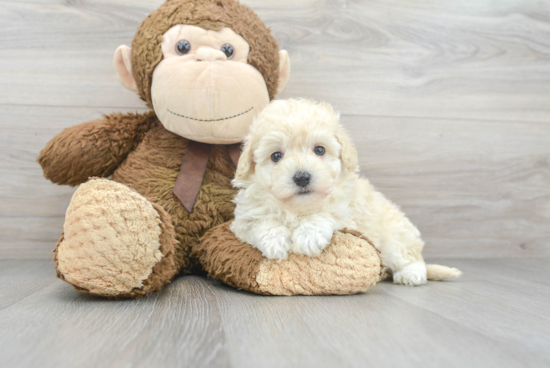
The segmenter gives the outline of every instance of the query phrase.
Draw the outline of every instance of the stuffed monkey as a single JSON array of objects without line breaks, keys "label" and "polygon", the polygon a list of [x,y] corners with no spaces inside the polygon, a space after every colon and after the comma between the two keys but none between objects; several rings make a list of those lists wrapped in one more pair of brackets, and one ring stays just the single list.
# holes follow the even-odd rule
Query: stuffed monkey
[{"label": "stuffed monkey", "polygon": [[[67,128],[49,142],[38,158],[46,178],[57,184],[79,186],[67,210],[63,234],[54,251],[57,275],[80,291],[111,298],[138,298],[159,290],[176,276],[203,270],[229,284],[259,293],[274,294],[358,292],[373,284],[372,278],[351,287],[341,280],[328,286],[315,285],[311,287],[300,285],[300,275],[294,271],[281,271],[276,264],[259,276],[262,260],[259,251],[237,241],[228,229],[228,223],[233,217],[235,191],[231,184],[240,151],[239,144],[257,113],[282,90],[288,80],[290,67],[287,51],[278,49],[278,44],[268,29],[251,9],[233,0],[168,0],[143,21],[132,42],[132,47],[121,46],[115,51],[114,62],[120,82],[127,88],[138,93],[152,111],[144,114],[111,114],[97,120]],[[344,241],[360,244],[373,259],[372,274],[379,274],[380,264],[371,247],[357,235],[337,233]],[[294,275],[293,282],[273,288],[266,287],[280,272]],[[341,267],[336,267],[335,274],[342,274]]]}]

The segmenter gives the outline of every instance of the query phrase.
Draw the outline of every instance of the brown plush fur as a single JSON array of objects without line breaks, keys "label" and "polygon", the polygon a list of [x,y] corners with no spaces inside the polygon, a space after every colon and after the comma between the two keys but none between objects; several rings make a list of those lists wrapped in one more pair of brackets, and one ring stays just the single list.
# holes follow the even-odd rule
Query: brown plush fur
[{"label": "brown plush fur", "polygon": [[381,266],[378,252],[371,242],[356,231],[343,230],[335,233],[331,244],[319,257],[311,258],[303,255],[291,254],[288,259],[281,261],[265,259],[259,250],[237,239],[230,229],[230,221],[212,229],[203,236],[201,243],[194,247],[192,256],[200,261],[211,277],[218,279],[229,285],[259,294],[270,295],[305,295],[352,294],[364,292],[380,280]]},{"label": "brown plush fur", "polygon": [[[167,255],[155,268],[147,286],[140,290],[122,297],[139,297],[159,288],[162,284],[170,281],[173,266],[177,272],[188,273],[201,268],[190,257],[191,249],[198,244],[200,237],[208,230],[233,218],[234,205],[232,201],[235,192],[230,183],[235,169],[225,146],[214,146],[203,182],[192,213],[188,212],[172,192],[187,146],[187,140],[167,131],[159,122],[154,112],[143,114],[110,114],[101,119],[67,128],[48,143],[37,160],[43,168],[45,177],[55,183],[75,186],[85,182],[90,177],[107,177],[111,175],[113,179],[134,189],[152,202],[160,215],[166,228],[173,225],[176,239]],[[247,40],[251,47],[248,62],[264,76],[270,98],[274,97],[277,89],[278,73],[278,44],[268,29],[252,10],[234,0],[169,0],[148,16],[139,27],[132,43],[132,70],[141,97],[151,106],[152,100],[150,89],[153,71],[162,59],[161,43],[163,34],[174,25],[187,24],[201,27],[208,30],[219,30],[227,26]]]},{"label": "brown plush fur", "polygon": [[139,28],[132,43],[132,72],[142,99],[152,106],[151,85],[153,71],[163,57],[161,49],[162,35],[173,26],[179,24],[186,24],[200,27],[204,29],[218,31],[225,27],[229,28],[244,38],[250,45],[248,63],[254,67],[263,75],[269,94],[270,100],[274,98],[277,90],[279,61],[278,53],[279,49],[276,39],[271,35],[270,31],[255,13],[248,7],[234,0],[169,0],[148,16]]},{"label": "brown plush fur", "polygon": [[231,202],[235,194],[231,181],[235,169],[228,152],[226,146],[214,145],[201,188],[192,212],[187,211],[172,191],[182,163],[187,146],[188,140],[178,136],[168,131],[158,122],[147,134],[137,149],[129,154],[127,158],[113,174],[113,180],[129,186],[145,197],[164,208],[171,218],[174,224],[177,242],[175,249],[175,257],[178,267],[182,273],[190,273],[196,266],[189,256],[191,249],[198,244],[200,238],[207,230],[232,218],[235,205]]},{"label": "brown plush fur", "polygon": [[[38,161],[42,166],[46,177],[56,183],[63,184],[77,185],[87,180],[86,174],[105,177],[111,174],[113,180],[132,188],[152,202],[163,219],[163,208],[173,224],[177,242],[173,244],[175,266],[178,273],[185,274],[201,268],[190,257],[191,249],[198,244],[201,236],[209,229],[233,218],[234,205],[231,201],[236,193],[231,184],[235,169],[225,145],[214,145],[201,188],[192,212],[187,211],[172,191],[186,151],[188,140],[166,130],[153,113],[142,114],[115,114],[107,116],[102,120],[82,124],[65,130],[55,137],[40,154]],[[123,161],[118,167],[106,169],[118,161]],[[84,128],[82,134],[78,134],[80,127]],[[161,278],[166,283],[170,281],[165,278]],[[144,133],[145,127],[150,130]],[[129,147],[135,148],[132,152]]]},{"label": "brown plush fur", "polygon": [[37,161],[42,167],[46,178],[57,184],[76,186],[86,181],[91,177],[106,177],[112,174],[130,152],[136,148],[146,134],[158,121],[154,112],[143,114],[127,114],[117,113],[106,115],[101,119],[81,124],[65,129],[47,144],[38,157]]},{"label": "brown plush fur", "polygon": [[256,277],[260,269],[260,265],[264,259],[260,251],[238,240],[229,228],[230,223],[228,222],[213,228],[205,234],[200,244],[193,249],[192,256],[200,261],[208,271],[208,275],[234,287],[261,294],[259,286],[256,280]]}]

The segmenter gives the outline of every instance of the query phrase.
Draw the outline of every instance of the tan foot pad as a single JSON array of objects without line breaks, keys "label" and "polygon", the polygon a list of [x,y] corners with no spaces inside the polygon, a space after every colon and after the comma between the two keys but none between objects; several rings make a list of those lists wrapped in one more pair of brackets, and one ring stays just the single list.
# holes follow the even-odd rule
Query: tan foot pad
[{"label": "tan foot pad", "polygon": [[121,184],[105,179],[92,179],[78,188],[67,211],[63,237],[57,245],[55,259],[59,277],[70,283],[78,289],[93,294],[110,297],[140,297],[160,288],[176,273],[173,259],[172,227],[163,217],[168,215],[161,210],[160,214],[148,200],[133,190]]},{"label": "tan foot pad", "polygon": [[238,240],[229,228],[230,222],[215,227],[204,235],[201,243],[194,252],[209,275],[230,285],[260,294],[279,295],[306,295],[351,294],[364,292],[380,280],[381,264],[377,250],[357,232],[335,232],[332,242],[319,257],[310,257],[302,255],[291,254],[287,260],[277,261],[264,258],[259,250]]}]

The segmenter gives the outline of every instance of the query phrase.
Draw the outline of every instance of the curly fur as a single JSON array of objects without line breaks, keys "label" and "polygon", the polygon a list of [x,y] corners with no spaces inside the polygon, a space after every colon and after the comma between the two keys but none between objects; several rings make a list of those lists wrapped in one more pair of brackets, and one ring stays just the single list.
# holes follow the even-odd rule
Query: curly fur
[{"label": "curly fur", "polygon": [[[368,180],[359,176],[357,165],[357,154],[349,137],[339,123],[339,116],[328,104],[302,100],[281,100],[273,102],[261,112],[251,127],[246,140],[234,183],[240,190],[235,199],[236,206],[235,217],[231,229],[240,240],[247,242],[259,249],[267,257],[273,259],[285,259],[292,253],[318,257],[330,243],[334,231],[346,228],[359,231],[369,239],[381,253],[382,262],[393,271],[394,282],[409,285],[418,285],[427,282],[427,270],[421,254],[424,244],[417,229],[398,208],[381,193],[375,190]],[[303,188],[293,178],[298,172],[311,174],[310,182]],[[445,277],[456,277],[460,271],[446,268]],[[271,156],[275,151],[285,155],[279,161],[273,162]],[[315,147],[323,147],[325,152],[320,155],[315,153]]]}]

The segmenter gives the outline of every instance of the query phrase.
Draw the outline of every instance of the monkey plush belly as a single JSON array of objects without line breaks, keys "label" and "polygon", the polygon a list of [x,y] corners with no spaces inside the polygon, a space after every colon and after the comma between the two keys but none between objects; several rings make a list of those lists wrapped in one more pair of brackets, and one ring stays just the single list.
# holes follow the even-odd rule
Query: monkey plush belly
[{"label": "monkey plush belly", "polygon": [[113,180],[126,185],[132,188],[152,202],[163,207],[170,216],[174,226],[178,243],[175,250],[175,256],[176,262],[182,274],[191,272],[196,266],[195,262],[188,257],[193,247],[197,245],[201,236],[208,230],[233,218],[233,213],[235,206],[232,201],[236,192],[231,185],[231,180],[235,169],[226,147],[221,145],[214,146],[209,159],[202,185],[191,213],[185,209],[176,195],[172,192],[182,164],[189,141],[166,130],[163,125],[159,124],[149,131],[142,141],[113,174]]}]

